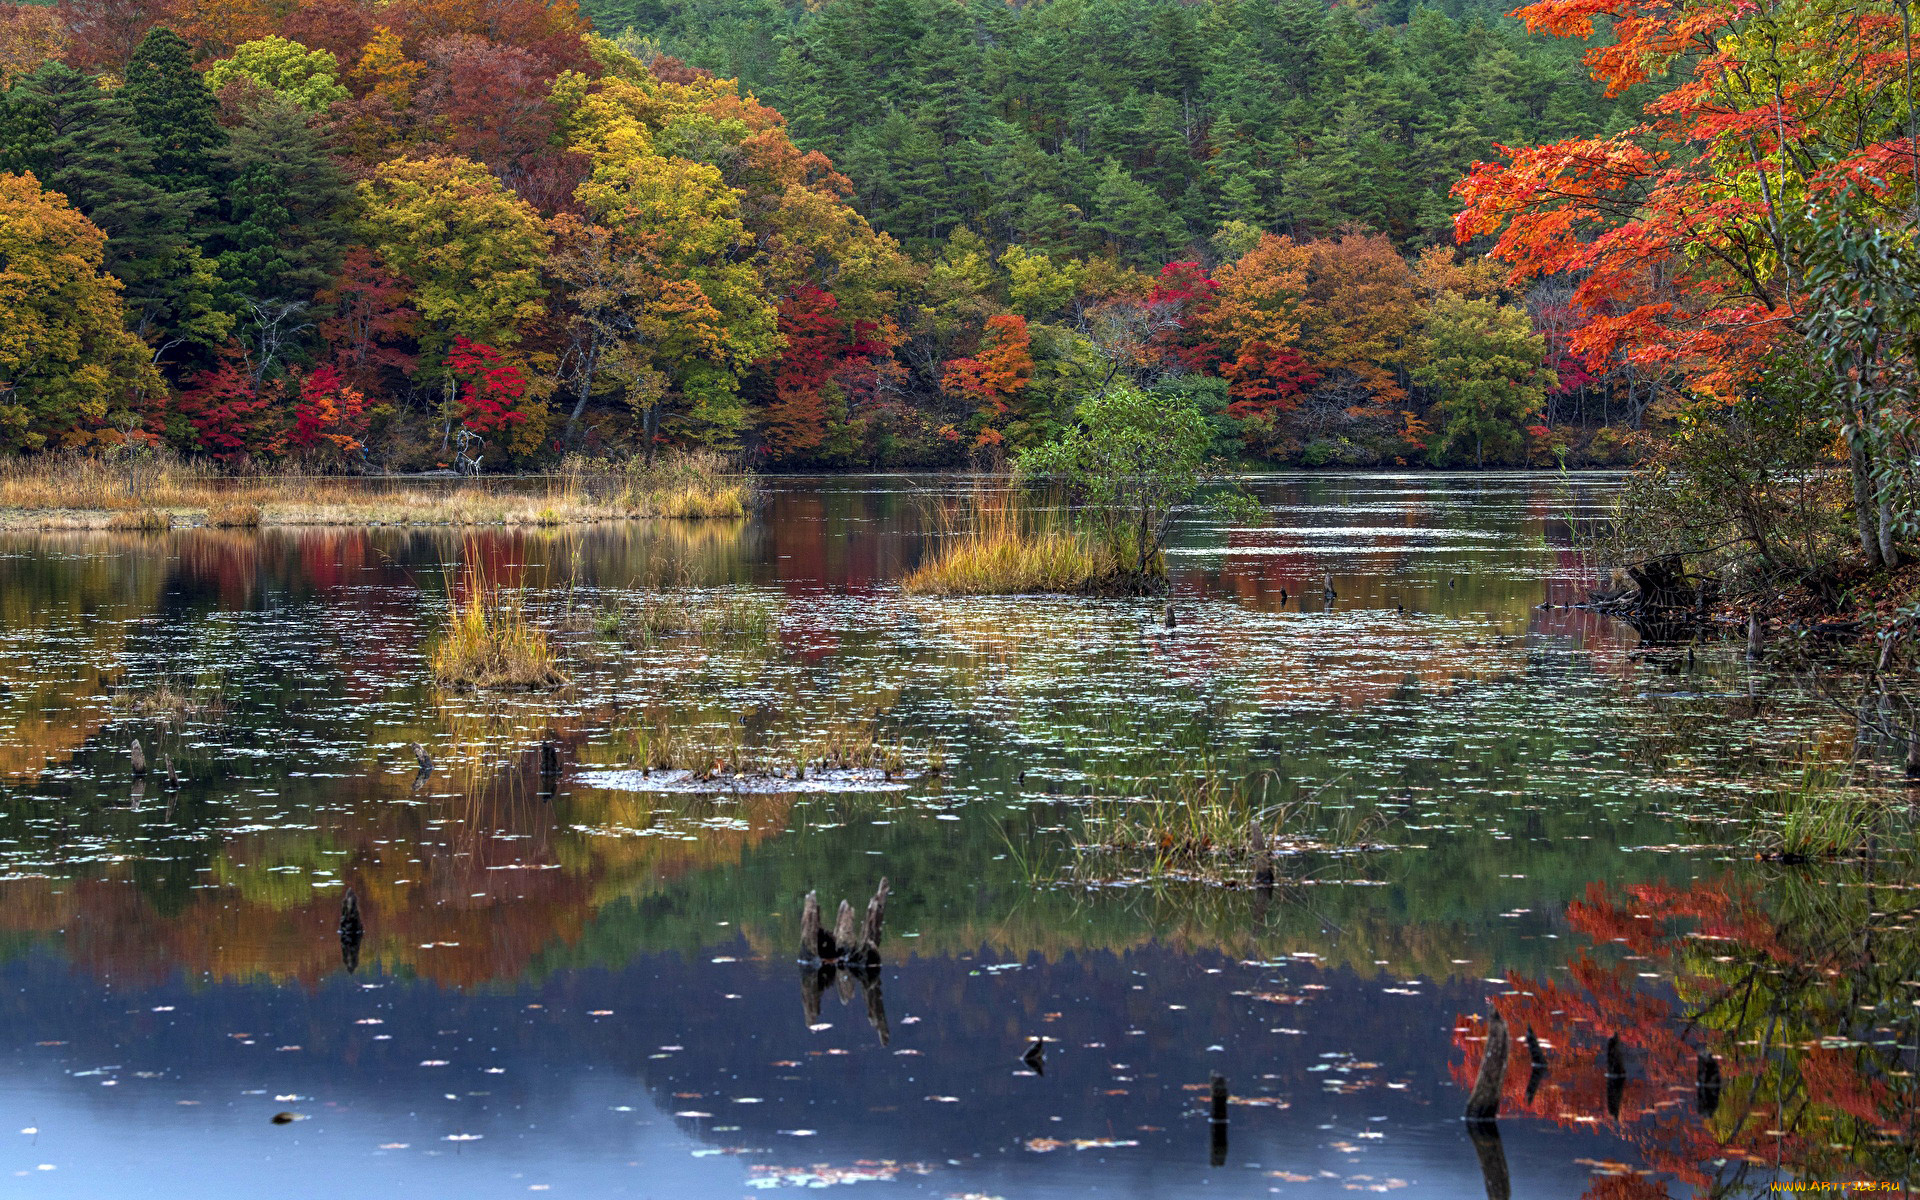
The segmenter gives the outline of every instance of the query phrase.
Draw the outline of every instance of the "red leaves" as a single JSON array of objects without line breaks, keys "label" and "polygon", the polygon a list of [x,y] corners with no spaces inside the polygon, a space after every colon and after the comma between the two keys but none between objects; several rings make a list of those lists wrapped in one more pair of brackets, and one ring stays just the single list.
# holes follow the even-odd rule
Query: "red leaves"
[{"label": "red leaves", "polygon": [[324,441],[343,454],[358,450],[366,425],[364,397],[356,389],[346,386],[339,370],[324,366],[317,369],[300,381],[294,411],[295,427],[287,436],[288,445],[301,449],[311,449]]},{"label": "red leaves", "polygon": [[190,387],[179,394],[174,405],[190,421],[202,446],[224,462],[278,450],[280,439],[273,411],[275,398],[270,389],[261,389],[243,368],[237,347],[230,347],[222,354],[217,367],[197,373]]},{"label": "red leaves", "polygon": [[1030,383],[1033,369],[1030,338],[1025,318],[1014,314],[997,314],[986,321],[981,347],[974,356],[953,359],[947,363],[942,382],[949,391],[970,397],[997,416],[1005,416],[1013,412],[1013,403]]},{"label": "red leaves", "polygon": [[1229,382],[1229,393],[1233,398],[1226,411],[1232,417],[1243,419],[1268,416],[1293,409],[1297,398],[1319,382],[1319,374],[1311,369],[1303,356],[1292,348],[1270,346],[1264,342],[1252,341],[1243,346],[1237,357],[1220,371]]},{"label": "red leaves", "polygon": [[461,398],[464,409],[460,422],[468,429],[481,433],[502,429],[526,421],[528,416],[514,407],[525,397],[527,383],[519,368],[505,361],[500,352],[490,345],[473,342],[464,337],[457,337],[443,364],[455,379],[463,383]]}]

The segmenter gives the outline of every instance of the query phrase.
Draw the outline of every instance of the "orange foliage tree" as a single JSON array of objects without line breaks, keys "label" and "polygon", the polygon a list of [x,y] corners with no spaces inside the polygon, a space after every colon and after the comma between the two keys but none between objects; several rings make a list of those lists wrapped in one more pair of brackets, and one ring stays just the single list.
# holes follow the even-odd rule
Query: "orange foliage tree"
[{"label": "orange foliage tree", "polygon": [[1676,73],[1675,87],[1645,105],[1643,121],[1614,135],[1572,138],[1546,145],[1500,148],[1496,161],[1478,163],[1454,191],[1465,203],[1454,224],[1459,241],[1494,235],[1493,253],[1511,265],[1514,284],[1566,271],[1579,278],[1573,300],[1591,319],[1574,334],[1572,346],[1596,371],[1619,355],[1638,366],[1675,374],[1697,393],[1721,398],[1737,396],[1804,313],[1807,206],[1829,204],[1844,183],[1883,224],[1910,219],[1916,168],[1906,7],[1827,0],[1543,0],[1515,12],[1533,32],[1600,40],[1586,54],[1591,71],[1613,93]]}]

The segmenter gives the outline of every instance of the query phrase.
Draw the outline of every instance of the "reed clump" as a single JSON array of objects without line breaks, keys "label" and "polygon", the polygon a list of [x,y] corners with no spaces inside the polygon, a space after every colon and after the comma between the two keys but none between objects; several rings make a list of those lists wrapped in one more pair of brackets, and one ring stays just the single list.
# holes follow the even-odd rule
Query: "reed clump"
[{"label": "reed clump", "polygon": [[1827,764],[1806,763],[1798,780],[1771,788],[1755,799],[1749,812],[1750,841],[1761,857],[1792,863],[1855,857],[1865,853],[1890,810],[1886,802],[1868,793],[1847,786],[1839,771]]},{"label": "reed clump", "polygon": [[1275,858],[1317,852],[1349,852],[1375,848],[1376,818],[1345,811],[1333,816],[1320,804],[1317,792],[1303,796],[1270,772],[1249,779],[1206,769],[1198,773],[1135,782],[1127,795],[1101,794],[1086,802],[1075,847],[1082,854],[1075,873],[1088,878],[1191,878],[1216,883],[1236,883],[1265,869],[1271,883]]},{"label": "reed clump", "polygon": [[1102,594],[1119,590],[1125,573],[1120,559],[1110,547],[1084,532],[1068,527],[1032,501],[1024,491],[1004,481],[999,485],[980,484],[959,505],[940,504],[933,509],[933,526],[943,537],[932,558],[918,566],[901,581],[908,594],[943,596],[1041,594]]},{"label": "reed clump", "polygon": [[610,611],[602,627],[604,632],[622,635],[630,644],[650,649],[678,637],[687,637],[700,642],[767,643],[778,628],[779,605],[751,593],[724,591],[651,593],[621,609]]},{"label": "reed clump", "polygon": [[572,455],[563,461],[560,474],[577,492],[633,516],[678,519],[721,519],[746,517],[757,499],[751,476],[739,471],[727,456],[718,452],[696,450],[618,460]]},{"label": "reed clump", "polygon": [[112,704],[116,711],[135,717],[177,724],[192,718],[216,717],[225,711],[224,699],[218,683],[195,677],[189,678],[163,677],[144,689],[117,688],[112,697]]},{"label": "reed clump", "polygon": [[262,522],[262,511],[258,505],[247,501],[226,501],[209,506],[205,522],[207,526],[221,528],[257,528]]},{"label": "reed clump", "polygon": [[490,585],[477,567],[468,569],[465,587],[466,599],[450,606],[444,632],[429,661],[434,679],[444,686],[467,688],[553,689],[567,682],[567,676],[560,670],[546,634],[531,621],[520,598]]},{"label": "reed clump", "polygon": [[171,513],[151,507],[112,513],[107,519],[104,527],[111,530],[146,532],[159,532],[168,530],[172,524]]}]

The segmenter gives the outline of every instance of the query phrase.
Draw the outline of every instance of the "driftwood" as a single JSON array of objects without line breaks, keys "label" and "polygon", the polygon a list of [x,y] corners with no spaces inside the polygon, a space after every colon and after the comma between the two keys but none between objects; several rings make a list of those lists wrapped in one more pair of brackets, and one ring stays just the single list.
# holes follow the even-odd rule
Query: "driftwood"
[{"label": "driftwood", "polygon": [[1472,1122],[1490,1122],[1497,1117],[1509,1052],[1509,1038],[1505,1022],[1497,1011],[1488,1017],[1486,1045],[1475,1082],[1466,1106],[1465,1117]]}]

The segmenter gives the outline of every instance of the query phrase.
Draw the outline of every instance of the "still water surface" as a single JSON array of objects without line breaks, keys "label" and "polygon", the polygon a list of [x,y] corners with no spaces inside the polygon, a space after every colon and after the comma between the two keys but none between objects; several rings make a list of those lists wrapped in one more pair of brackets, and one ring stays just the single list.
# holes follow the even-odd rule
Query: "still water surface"
[{"label": "still water surface", "polygon": [[[753,521],[526,531],[365,530],[9,535],[0,555],[0,1192],[24,1196],[752,1196],[801,1187],[940,1197],[1490,1195],[1489,1162],[1458,1119],[1491,1005],[1539,1035],[1552,1066],[1530,1089],[1520,1048],[1497,1153],[1518,1197],[1762,1196],[1776,1179],[1904,1179],[1913,1155],[1913,864],[1903,856],[1803,869],[1757,862],[1733,813],[1813,763],[1895,756],[1830,689],[1723,647],[1651,648],[1620,623],[1560,607],[1590,587],[1567,520],[1607,502],[1610,478],[1417,475],[1261,479],[1267,526],[1227,529],[1195,512],[1177,533],[1178,627],[1161,629],[1159,603],[1045,597],[944,601],[903,597],[896,582],[928,549],[927,495],[964,484],[902,477],[779,478]],[[1378,850],[1288,858],[1277,889],[1113,882],[1072,849],[1085,797],[1137,776],[1264,772],[1327,828],[1364,829]],[[882,790],[705,796],[596,787],[633,762],[635,728],[774,750],[840,729],[870,729],[945,758],[941,775]],[[573,684],[554,695],[442,693],[424,671],[451,592],[477,564],[550,627]],[[829,984],[812,1014],[794,951],[802,895],[861,903],[884,875],[894,888],[878,985]],[[664,592],[759,606],[764,630],[636,639],[609,615]],[[1211,1139],[1203,1099],[1215,1071],[1236,1095],[1224,1154]],[[131,778],[133,738],[183,778]],[[350,887],[366,932],[345,954],[337,926]],[[184,714],[141,710],[160,683],[192,699]],[[1601,1044],[1617,1033],[1627,1074],[1609,1088]],[[1725,1073],[1709,1098],[1694,1074],[1703,1047]],[[1048,1039],[1043,1075],[1020,1060],[1033,1037]],[[541,771],[541,737],[559,745],[558,776]],[[420,777],[409,742],[437,761]]]}]

